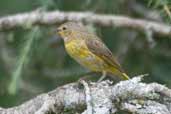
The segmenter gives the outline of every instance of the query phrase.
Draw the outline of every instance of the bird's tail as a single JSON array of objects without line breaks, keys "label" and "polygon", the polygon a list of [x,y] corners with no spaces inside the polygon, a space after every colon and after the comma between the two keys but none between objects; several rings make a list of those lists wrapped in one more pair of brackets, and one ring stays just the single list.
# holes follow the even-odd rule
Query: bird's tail
[{"label": "bird's tail", "polygon": [[122,79],[125,80],[129,80],[130,79],[128,75],[124,72],[122,72],[114,68],[113,67],[110,71],[113,75],[118,76]]},{"label": "bird's tail", "polygon": [[122,78],[125,80],[129,80],[130,78],[129,77],[126,73],[122,73]]}]

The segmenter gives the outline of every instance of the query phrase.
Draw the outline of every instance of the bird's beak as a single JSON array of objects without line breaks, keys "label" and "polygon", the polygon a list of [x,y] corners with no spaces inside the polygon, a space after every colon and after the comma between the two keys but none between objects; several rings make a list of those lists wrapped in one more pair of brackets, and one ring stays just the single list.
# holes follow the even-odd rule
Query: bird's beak
[{"label": "bird's beak", "polygon": [[60,28],[56,28],[58,29],[56,30],[59,36],[61,36],[62,32],[61,34],[61,29]]},{"label": "bird's beak", "polygon": [[58,33],[62,30],[60,28],[57,28],[57,33]]}]

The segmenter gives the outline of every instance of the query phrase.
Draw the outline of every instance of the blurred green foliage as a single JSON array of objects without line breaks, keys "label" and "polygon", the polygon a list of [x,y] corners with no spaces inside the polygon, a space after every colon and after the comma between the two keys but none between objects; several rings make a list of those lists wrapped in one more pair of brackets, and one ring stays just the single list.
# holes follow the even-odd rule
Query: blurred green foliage
[{"label": "blurred green foliage", "polygon": [[[80,78],[83,73],[89,72],[83,68],[67,55],[64,48],[63,43],[60,39],[54,40],[55,35],[53,32],[56,26],[52,26],[44,27],[46,26],[34,27],[30,25],[29,27],[17,28],[14,30],[0,33],[0,106],[3,107],[8,107],[17,105],[41,93],[52,90],[56,87],[68,83],[76,81]],[[146,82],[158,82],[171,87],[171,42],[170,38],[156,35],[153,35],[155,46],[151,47],[146,37],[146,34],[133,30],[125,28],[104,27],[93,25],[91,25],[98,35],[103,39],[106,44],[118,58],[126,72],[131,76],[147,73],[150,73],[149,77],[144,78]],[[129,0],[131,1],[124,0],[62,0],[0,0],[0,13],[1,17],[4,16],[18,13],[27,12],[41,8],[49,11],[53,10],[70,11],[90,11],[95,13],[110,14],[117,14],[139,18],[130,7],[130,2],[138,2],[135,0]],[[142,0],[139,4],[150,10],[154,10],[153,7],[149,8],[147,0]],[[161,18],[165,21],[165,16]],[[157,8],[155,10],[161,10]]]},{"label": "blurred green foliage", "polygon": [[148,6],[154,9],[158,9],[159,10],[161,15],[163,16],[164,20],[168,23],[170,23],[171,17],[171,1],[169,0],[149,0],[148,2]]}]

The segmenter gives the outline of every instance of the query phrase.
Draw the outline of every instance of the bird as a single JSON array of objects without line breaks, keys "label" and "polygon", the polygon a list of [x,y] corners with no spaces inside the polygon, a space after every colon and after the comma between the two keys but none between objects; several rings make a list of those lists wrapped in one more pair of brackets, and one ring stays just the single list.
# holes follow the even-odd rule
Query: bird
[{"label": "bird", "polygon": [[96,34],[89,31],[84,25],[77,22],[70,21],[62,24],[58,27],[57,28],[57,33],[64,41],[64,45],[67,52],[71,57],[72,58],[79,63],[79,64],[93,72],[101,72],[102,74],[101,79],[99,80],[103,80],[106,76],[109,73],[115,76],[121,77],[119,78],[123,80],[127,80],[130,78],[129,77],[124,71],[119,63],[115,58],[111,51],[109,49],[104,43]]}]

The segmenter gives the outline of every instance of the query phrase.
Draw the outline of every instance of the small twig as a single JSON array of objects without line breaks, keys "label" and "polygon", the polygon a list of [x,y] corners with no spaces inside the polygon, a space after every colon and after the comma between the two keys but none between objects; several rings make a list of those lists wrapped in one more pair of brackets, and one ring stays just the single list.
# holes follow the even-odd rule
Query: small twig
[{"label": "small twig", "polygon": [[156,43],[154,39],[153,38],[153,31],[150,29],[151,28],[147,26],[145,29],[145,33],[149,47],[152,48],[156,45]]},{"label": "small twig", "polygon": [[149,74],[147,73],[145,74],[140,74],[132,77],[139,77],[141,81],[144,77],[149,76]]},{"label": "small twig", "polygon": [[166,5],[163,6],[166,13],[171,20],[171,12],[168,6]]},{"label": "small twig", "polygon": [[83,114],[93,114],[93,107],[92,103],[91,92],[89,87],[87,83],[83,80],[81,80],[81,82],[83,85],[85,89],[86,102],[87,106],[87,110],[82,113]]}]

